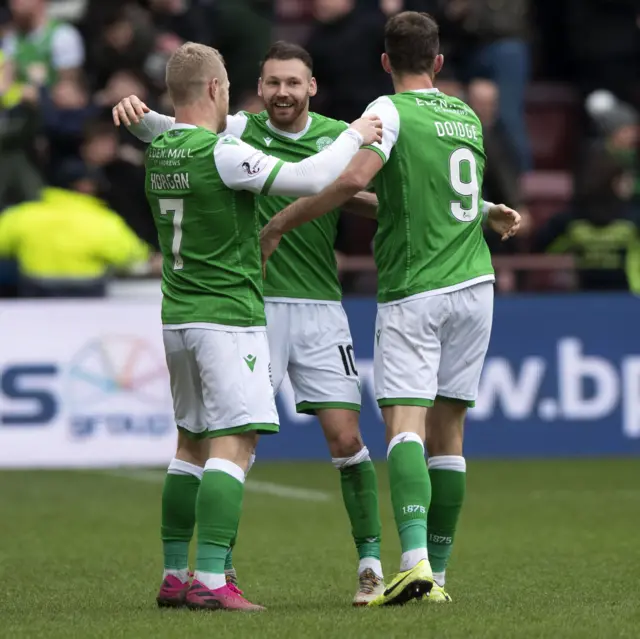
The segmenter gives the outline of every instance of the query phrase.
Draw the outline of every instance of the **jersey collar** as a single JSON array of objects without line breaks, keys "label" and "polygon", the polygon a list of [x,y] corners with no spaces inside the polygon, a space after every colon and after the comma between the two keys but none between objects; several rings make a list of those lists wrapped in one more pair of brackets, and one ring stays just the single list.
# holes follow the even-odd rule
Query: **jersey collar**
[{"label": "jersey collar", "polygon": [[309,114],[307,122],[304,128],[300,132],[294,133],[283,131],[274,126],[268,118],[266,123],[268,128],[279,135],[292,140],[297,140],[304,136],[308,131],[312,123],[312,119]]},{"label": "jersey collar", "polygon": [[175,122],[172,126],[170,130],[181,129],[195,129],[199,127],[194,126],[196,125],[181,123]]},{"label": "jersey collar", "polygon": [[434,87],[434,88],[414,89],[409,91],[409,92],[418,93],[440,93],[439,89]]}]

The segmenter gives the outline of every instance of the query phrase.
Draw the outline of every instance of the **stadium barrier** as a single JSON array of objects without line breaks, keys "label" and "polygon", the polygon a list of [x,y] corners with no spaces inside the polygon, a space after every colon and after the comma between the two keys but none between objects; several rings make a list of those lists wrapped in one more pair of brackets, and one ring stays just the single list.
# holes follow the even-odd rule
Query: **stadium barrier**
[{"label": "stadium barrier", "polygon": [[[172,455],[175,435],[161,336],[158,299],[152,298],[144,301],[112,300],[96,301],[0,302],[0,467],[103,467],[125,465],[165,465]],[[480,397],[467,422],[467,456],[471,457],[542,457],[640,454],[640,300],[629,295],[499,297],[496,307],[492,341],[481,384]],[[344,303],[350,320],[362,387],[362,426],[366,442],[375,458],[383,458],[385,451],[383,427],[373,394],[373,334],[376,305],[372,299],[350,299]],[[329,457],[315,418],[295,414],[291,388],[286,381],[278,401],[282,427],[281,435],[262,438],[259,459],[321,459]]]}]

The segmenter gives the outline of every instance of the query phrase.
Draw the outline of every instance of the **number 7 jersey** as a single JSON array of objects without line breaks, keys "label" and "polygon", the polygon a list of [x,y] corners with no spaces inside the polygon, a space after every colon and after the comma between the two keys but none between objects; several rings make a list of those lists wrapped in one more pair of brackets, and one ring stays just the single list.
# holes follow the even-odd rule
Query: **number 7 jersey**
[{"label": "number 7 jersey", "polygon": [[383,122],[383,141],[367,148],[377,152],[385,163],[373,182],[379,200],[377,232],[375,238],[374,253],[378,271],[378,302],[383,303],[395,302],[413,296],[423,296],[465,288],[480,282],[495,280],[490,253],[482,231],[482,207],[481,192],[485,160],[481,124],[472,109],[458,99],[443,94],[436,89],[427,89],[380,97],[369,106],[366,112],[378,114]]}]

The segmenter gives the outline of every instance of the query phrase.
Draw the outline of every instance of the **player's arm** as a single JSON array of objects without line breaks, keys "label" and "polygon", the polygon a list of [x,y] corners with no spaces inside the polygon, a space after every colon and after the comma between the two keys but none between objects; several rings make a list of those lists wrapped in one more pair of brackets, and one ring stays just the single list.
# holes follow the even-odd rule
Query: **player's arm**
[{"label": "player's arm", "polygon": [[337,180],[316,197],[300,199],[284,209],[270,220],[261,233],[261,246],[265,262],[277,247],[283,234],[336,208],[340,207],[367,187],[386,162],[398,138],[399,132],[399,116],[396,108],[389,98],[384,97],[377,100],[368,107],[365,113],[377,115],[383,123],[382,140],[360,150]]},{"label": "player's arm", "polygon": [[354,215],[371,219],[377,219],[378,199],[375,193],[365,191],[361,191],[346,201],[343,207],[343,210]]},{"label": "player's arm", "polygon": [[[149,143],[158,135],[170,129],[175,124],[175,118],[158,113],[149,109],[149,107],[135,95],[131,95],[118,103],[112,110],[112,119],[116,127],[124,125],[130,133],[142,141]],[[230,134],[240,137],[244,131],[247,121],[247,116],[241,112],[235,115],[227,115],[226,126],[224,134]]]},{"label": "player's arm", "polygon": [[224,183],[230,188],[236,190],[246,190],[257,194],[299,197],[318,193],[337,178],[357,152],[363,143],[368,143],[381,137],[381,122],[376,118],[361,118],[355,122],[337,138],[335,142],[320,152],[297,163],[286,162],[266,154],[231,136],[221,138],[214,150],[214,159],[216,167]]}]

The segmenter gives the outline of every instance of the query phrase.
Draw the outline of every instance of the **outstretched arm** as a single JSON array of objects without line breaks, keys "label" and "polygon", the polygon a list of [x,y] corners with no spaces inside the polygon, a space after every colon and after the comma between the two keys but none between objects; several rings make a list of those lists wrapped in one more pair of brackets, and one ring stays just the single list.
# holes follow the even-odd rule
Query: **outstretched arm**
[{"label": "outstretched arm", "polygon": [[382,140],[360,150],[340,177],[323,192],[315,197],[298,200],[273,217],[261,232],[261,245],[264,263],[277,247],[283,234],[290,230],[319,217],[342,205],[368,186],[390,155],[399,135],[399,115],[395,106],[387,97],[383,97],[370,104],[364,115],[376,114],[383,123]]},{"label": "outstretched arm", "polygon": [[[112,110],[113,123],[118,127],[124,125],[132,135],[144,142],[150,143],[158,135],[172,128],[175,122],[175,118],[158,113],[149,109],[147,105],[135,95],[131,95],[118,103]],[[235,115],[227,115],[225,134],[231,134],[240,137],[244,131],[248,117],[242,112]]]},{"label": "outstretched arm", "polygon": [[221,138],[214,150],[215,165],[224,183],[230,188],[237,190],[246,190],[264,195],[280,195],[294,197],[316,194],[336,179],[358,151],[361,145],[380,138],[381,132],[381,123],[377,118],[362,118],[355,122],[337,138],[335,142],[324,150],[297,163],[289,163],[268,155],[231,136]]}]

